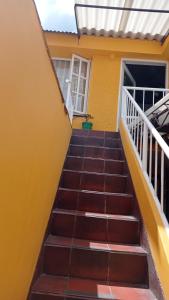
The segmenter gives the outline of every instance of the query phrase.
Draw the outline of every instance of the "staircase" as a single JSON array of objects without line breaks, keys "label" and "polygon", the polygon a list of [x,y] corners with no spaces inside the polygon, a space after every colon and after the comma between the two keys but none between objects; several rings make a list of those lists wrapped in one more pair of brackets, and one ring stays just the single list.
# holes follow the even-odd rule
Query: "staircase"
[{"label": "staircase", "polygon": [[49,233],[44,243],[40,261],[41,261],[40,273],[32,286],[30,300],[93,299],[136,300],[153,300],[157,299],[149,288],[149,279],[147,253],[145,249],[141,247],[140,242],[141,222],[135,213],[136,203],[129,177],[128,170],[123,151],[119,133],[74,130],[60,183],[49,226]]}]

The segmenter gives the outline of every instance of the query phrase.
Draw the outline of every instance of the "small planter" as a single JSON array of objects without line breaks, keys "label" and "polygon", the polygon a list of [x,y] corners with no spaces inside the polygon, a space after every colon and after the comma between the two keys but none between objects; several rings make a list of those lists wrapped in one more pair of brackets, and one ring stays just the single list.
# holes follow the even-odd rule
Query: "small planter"
[{"label": "small planter", "polygon": [[93,124],[93,123],[88,120],[94,118],[90,115],[88,113],[86,116],[85,114],[85,119],[87,119],[83,122],[82,123],[82,129],[87,130],[92,130]]},{"label": "small planter", "polygon": [[93,123],[91,122],[84,121],[86,122],[82,122],[82,128],[84,129],[91,130],[93,125]]}]

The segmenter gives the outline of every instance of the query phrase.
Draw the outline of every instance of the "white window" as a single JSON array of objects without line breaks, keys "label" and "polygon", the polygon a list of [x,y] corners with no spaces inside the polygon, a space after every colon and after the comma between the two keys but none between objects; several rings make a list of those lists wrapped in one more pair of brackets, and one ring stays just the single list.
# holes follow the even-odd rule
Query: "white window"
[{"label": "white window", "polygon": [[54,66],[57,74],[62,91],[68,111],[69,111],[70,108],[73,108],[73,113],[81,114],[85,114],[87,111],[87,98],[88,90],[89,72],[90,64],[89,60],[86,59],[78,56],[77,55],[73,55],[71,60],[65,59],[61,59],[59,58],[53,59]]}]

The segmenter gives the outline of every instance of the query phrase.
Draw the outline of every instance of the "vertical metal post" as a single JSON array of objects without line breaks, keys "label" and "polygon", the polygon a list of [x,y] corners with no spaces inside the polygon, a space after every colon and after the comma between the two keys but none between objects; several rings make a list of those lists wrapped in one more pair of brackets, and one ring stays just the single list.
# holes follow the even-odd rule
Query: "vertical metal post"
[{"label": "vertical metal post", "polygon": [[146,124],[144,121],[143,130],[143,168],[146,172],[147,170],[147,156],[148,152],[147,154],[148,148],[148,129]]}]

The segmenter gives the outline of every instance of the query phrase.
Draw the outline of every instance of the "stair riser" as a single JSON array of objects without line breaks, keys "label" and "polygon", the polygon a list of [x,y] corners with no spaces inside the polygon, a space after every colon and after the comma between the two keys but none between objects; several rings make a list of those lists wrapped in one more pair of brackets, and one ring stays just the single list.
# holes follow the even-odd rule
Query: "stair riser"
[{"label": "stair riser", "polygon": [[44,263],[44,270],[46,274],[66,276],[76,277],[81,278],[86,278],[105,281],[109,280],[113,282],[117,282],[129,284],[147,284],[147,263],[146,256],[143,255],[123,253],[117,253],[102,251],[86,250],[82,249],[51,246],[45,246]]},{"label": "stair riser", "polygon": [[122,151],[123,150],[117,149],[109,149],[96,147],[78,146],[74,145],[70,145],[68,152],[68,155],[73,156],[87,157],[96,158],[118,160],[123,160],[124,158]]},{"label": "stair riser", "polygon": [[60,187],[64,188],[77,189],[93,191],[107,192],[114,193],[128,193],[127,177],[112,175],[102,175],[82,173],[68,171],[64,171],[61,178]]},{"label": "stair riser", "polygon": [[63,209],[84,211],[89,212],[98,212],[102,213],[115,214],[128,215],[132,214],[133,206],[133,198],[128,196],[108,195],[101,194],[97,193],[89,193],[74,191],[69,191],[59,190],[55,203],[55,207],[61,208]]},{"label": "stair riser", "polygon": [[77,238],[98,241],[106,241],[118,243],[133,244],[137,244],[139,241],[139,222],[137,221],[122,220],[114,219],[99,218],[86,216],[76,216],[72,214],[67,214],[53,213],[53,216],[51,226],[51,234],[68,237],[73,237]]},{"label": "stair riser", "polygon": [[[30,299],[31,300],[55,300],[53,299],[58,300],[62,300],[67,299],[64,295],[60,296],[62,295],[47,295],[39,293],[40,294],[35,293],[37,294],[33,293]],[[73,298],[74,300],[74,297]]]},{"label": "stair riser", "polygon": [[89,159],[85,158],[85,159],[74,157],[67,157],[66,161],[65,162],[64,169],[81,171],[96,172],[100,173],[117,174],[125,174],[126,172],[125,164],[123,162],[117,161],[108,161],[93,159]]},{"label": "stair riser", "polygon": [[122,146],[121,141],[118,139],[111,138],[107,138],[93,137],[88,137],[72,136],[71,141],[70,139],[70,144],[78,145],[93,146],[101,147],[116,148],[121,148]]}]

